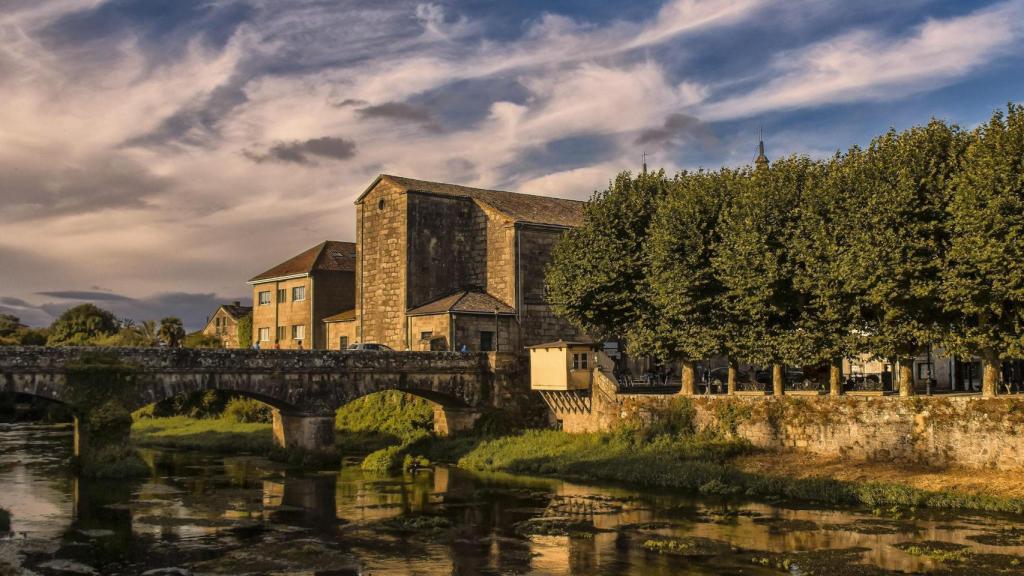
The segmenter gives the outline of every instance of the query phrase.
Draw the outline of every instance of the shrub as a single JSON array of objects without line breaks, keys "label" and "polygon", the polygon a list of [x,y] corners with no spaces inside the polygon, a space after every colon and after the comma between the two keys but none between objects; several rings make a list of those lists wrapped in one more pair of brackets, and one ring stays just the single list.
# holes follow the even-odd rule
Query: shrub
[{"label": "shrub", "polygon": [[394,472],[400,469],[403,460],[402,455],[402,450],[400,446],[391,446],[374,452],[365,457],[361,464],[361,468],[366,471],[386,473]]},{"label": "shrub", "polygon": [[272,407],[266,404],[253,399],[248,398],[238,397],[230,400],[227,404],[223,412],[222,417],[229,420],[240,423],[268,423],[272,421]]},{"label": "shrub", "polygon": [[336,430],[350,432],[374,432],[392,435],[400,439],[406,439],[419,433],[433,430],[433,406],[423,399],[397,391],[386,391],[360,398],[341,407],[336,413]]}]

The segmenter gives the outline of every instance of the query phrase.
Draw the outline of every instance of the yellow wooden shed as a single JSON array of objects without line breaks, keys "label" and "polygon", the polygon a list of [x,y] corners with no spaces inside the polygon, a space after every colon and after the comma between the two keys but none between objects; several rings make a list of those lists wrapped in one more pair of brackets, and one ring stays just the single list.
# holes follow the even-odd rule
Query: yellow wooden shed
[{"label": "yellow wooden shed", "polygon": [[592,380],[592,371],[595,367],[595,342],[558,340],[554,342],[526,347],[530,350],[531,382],[531,389],[545,391],[565,391],[590,389]]}]

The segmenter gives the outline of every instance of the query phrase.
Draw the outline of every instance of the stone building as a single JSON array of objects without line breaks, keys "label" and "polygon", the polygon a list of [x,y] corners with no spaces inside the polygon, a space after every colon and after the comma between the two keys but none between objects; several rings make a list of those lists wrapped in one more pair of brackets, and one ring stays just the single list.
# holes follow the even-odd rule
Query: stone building
[{"label": "stone building", "polygon": [[350,314],[347,310],[326,321],[329,348],[338,349],[342,342],[377,342],[399,350],[447,349],[525,354],[525,346],[553,340],[578,338],[577,329],[555,316],[545,299],[544,269],[550,258],[552,247],[567,230],[582,223],[585,202],[417,180],[382,174],[356,199],[357,233],[355,304]]},{"label": "stone building", "polygon": [[355,301],[356,245],[349,242],[325,241],[273,267],[248,281],[253,290],[253,340],[263,348],[298,349],[327,348],[326,328],[323,320],[341,310],[352,309]]},{"label": "stone building", "polygon": [[252,306],[242,306],[238,300],[230,304],[221,305],[209,319],[207,325],[203,328],[202,333],[209,336],[214,336],[220,339],[225,348],[239,348],[238,322],[244,318],[252,314]]}]

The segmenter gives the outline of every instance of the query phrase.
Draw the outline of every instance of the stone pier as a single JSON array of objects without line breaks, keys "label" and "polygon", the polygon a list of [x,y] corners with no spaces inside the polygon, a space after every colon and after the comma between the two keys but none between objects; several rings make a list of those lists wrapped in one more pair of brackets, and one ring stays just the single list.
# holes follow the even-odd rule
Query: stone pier
[{"label": "stone pier", "polygon": [[288,449],[298,449],[310,451],[323,451],[330,450],[334,445],[334,434],[335,418],[334,414],[315,415],[303,414],[284,413],[280,410],[273,409],[273,426],[272,426],[274,442],[277,447]]}]

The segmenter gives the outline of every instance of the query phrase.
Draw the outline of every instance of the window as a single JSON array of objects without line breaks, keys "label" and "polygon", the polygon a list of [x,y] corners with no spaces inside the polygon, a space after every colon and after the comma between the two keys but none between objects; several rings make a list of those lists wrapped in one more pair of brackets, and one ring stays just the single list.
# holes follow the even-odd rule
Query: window
[{"label": "window", "polygon": [[271,295],[270,291],[261,291],[258,295],[258,301],[259,305],[269,305],[271,301],[270,295]]},{"label": "window", "polygon": [[276,329],[276,341],[282,341],[286,339],[287,335],[286,331],[287,327],[283,326],[278,326]]},{"label": "window", "polygon": [[297,340],[303,340],[305,335],[305,325],[292,325],[292,339]]},{"label": "window", "polygon": [[921,363],[917,365],[917,378],[920,380],[930,379],[932,376],[932,365],[929,363]]},{"label": "window", "polygon": [[297,286],[292,288],[292,301],[300,301],[305,300],[305,286]]},{"label": "window", "polygon": [[285,289],[278,289],[277,292],[277,299],[278,303],[282,303],[287,301],[287,290]]},{"label": "window", "polygon": [[258,329],[258,341],[262,342],[266,342],[270,340],[270,327],[263,327]]},{"label": "window", "polygon": [[486,352],[495,351],[494,346],[494,331],[480,331],[480,344],[479,351]]},{"label": "window", "polygon": [[420,340],[423,341],[429,340],[432,336],[432,332],[430,331],[425,331],[421,332]]},{"label": "window", "polygon": [[346,336],[341,336],[339,339],[339,348],[340,350],[344,350],[348,348],[349,338]]},{"label": "window", "polygon": [[378,201],[378,210],[383,210],[385,206],[385,201],[383,198]]},{"label": "window", "polygon": [[572,355],[572,359],[573,363],[572,366],[575,371],[580,369],[584,370],[588,369],[588,353],[575,353]]}]

